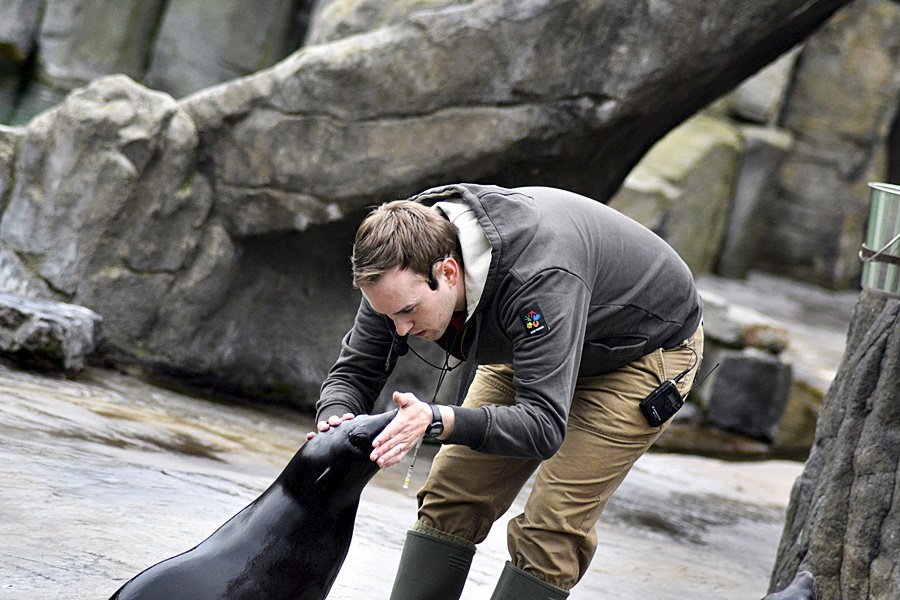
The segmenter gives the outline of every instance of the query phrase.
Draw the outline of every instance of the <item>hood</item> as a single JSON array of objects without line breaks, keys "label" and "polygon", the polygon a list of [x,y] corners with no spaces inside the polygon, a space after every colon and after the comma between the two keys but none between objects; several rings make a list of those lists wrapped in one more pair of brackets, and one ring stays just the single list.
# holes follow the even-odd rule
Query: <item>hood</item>
[{"label": "hood", "polygon": [[[499,187],[464,183],[431,188],[409,199],[429,206],[445,202],[453,204],[463,203],[470,207],[490,246],[490,259],[486,274],[477,276],[481,288],[475,306],[467,306],[468,318],[480,310],[493,296],[499,283],[498,273],[507,272],[521,252],[531,243],[540,217],[535,201],[531,196],[519,191]],[[467,211],[450,209],[459,216]],[[467,282],[467,305],[469,300],[469,287]],[[467,278],[470,270],[466,266]]]}]

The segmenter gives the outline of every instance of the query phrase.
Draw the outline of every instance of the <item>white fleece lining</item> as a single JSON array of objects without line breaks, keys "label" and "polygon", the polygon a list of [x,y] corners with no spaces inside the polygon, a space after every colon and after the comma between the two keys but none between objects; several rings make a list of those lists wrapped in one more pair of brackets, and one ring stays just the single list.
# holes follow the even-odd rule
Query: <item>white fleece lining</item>
[{"label": "white fleece lining", "polygon": [[433,207],[439,209],[458,228],[460,247],[462,251],[465,276],[465,288],[467,307],[467,320],[471,317],[482,296],[491,262],[491,245],[478,221],[474,212],[463,199],[453,199],[435,203]]}]

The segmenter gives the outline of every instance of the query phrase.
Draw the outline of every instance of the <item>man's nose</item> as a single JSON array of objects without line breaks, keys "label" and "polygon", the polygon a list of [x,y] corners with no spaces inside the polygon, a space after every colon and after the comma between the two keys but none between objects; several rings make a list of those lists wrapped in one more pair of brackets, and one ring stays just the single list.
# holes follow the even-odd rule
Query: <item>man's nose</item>
[{"label": "man's nose", "polygon": [[395,328],[399,336],[405,336],[413,329],[413,325],[412,321],[406,320],[401,321],[395,321]]}]

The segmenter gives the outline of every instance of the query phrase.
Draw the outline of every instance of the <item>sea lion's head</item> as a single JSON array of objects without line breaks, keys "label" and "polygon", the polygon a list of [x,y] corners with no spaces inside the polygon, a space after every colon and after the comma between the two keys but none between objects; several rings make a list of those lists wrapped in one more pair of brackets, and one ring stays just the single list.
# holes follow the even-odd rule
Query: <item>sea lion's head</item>
[{"label": "sea lion's head", "polygon": [[358,494],[380,468],[369,458],[373,449],[372,442],[385,428],[398,412],[394,410],[376,415],[359,415],[324,432],[319,432],[299,450],[281,476],[282,482],[296,493],[305,494],[313,492],[331,494],[340,487],[345,495]]}]

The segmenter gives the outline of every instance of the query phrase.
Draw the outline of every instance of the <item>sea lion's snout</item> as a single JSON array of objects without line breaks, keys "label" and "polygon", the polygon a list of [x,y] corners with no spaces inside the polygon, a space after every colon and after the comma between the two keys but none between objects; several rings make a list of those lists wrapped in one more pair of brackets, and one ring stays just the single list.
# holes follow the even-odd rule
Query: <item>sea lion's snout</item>
[{"label": "sea lion's snout", "polygon": [[349,433],[351,445],[358,449],[368,451],[372,451],[372,441],[383,431],[396,415],[398,411],[397,409],[383,413],[374,415],[363,415],[355,417],[350,423],[352,424]]}]

